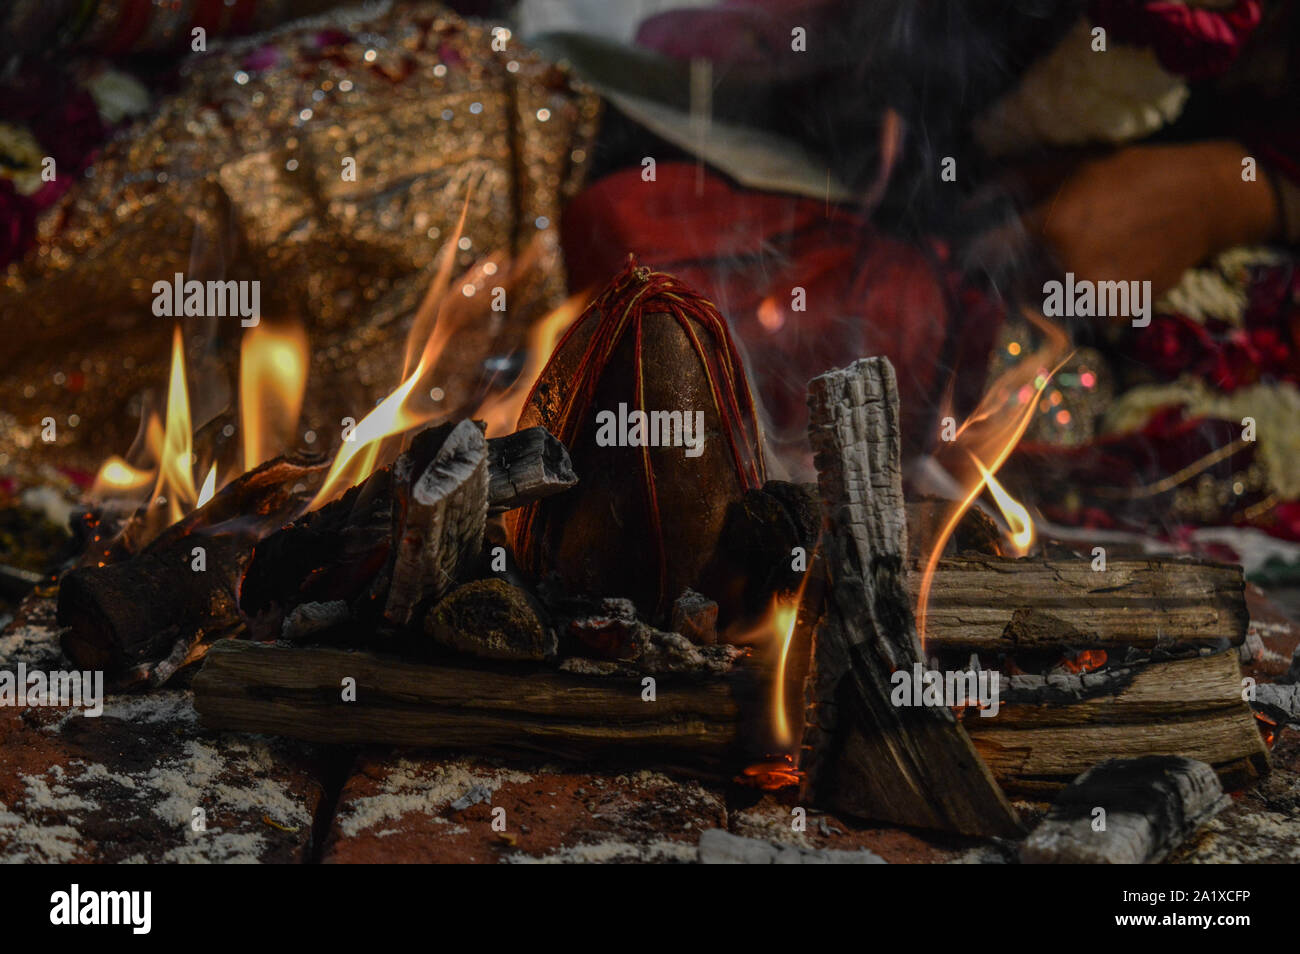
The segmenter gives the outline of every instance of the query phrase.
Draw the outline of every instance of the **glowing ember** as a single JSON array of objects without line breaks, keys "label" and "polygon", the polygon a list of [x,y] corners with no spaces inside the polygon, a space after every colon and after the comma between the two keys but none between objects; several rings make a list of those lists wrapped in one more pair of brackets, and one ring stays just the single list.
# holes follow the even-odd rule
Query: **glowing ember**
[{"label": "glowing ember", "polygon": [[792,756],[784,755],[762,761],[746,767],[734,780],[739,784],[765,791],[775,791],[800,784],[804,774],[795,766]]},{"label": "glowing ember", "polygon": [[996,478],[975,455],[971,453],[971,458],[1000,510],[1010,531],[1010,542],[1016,556],[1023,556],[1028,553],[1035,539],[1035,528],[1027,509],[1010,495]]},{"label": "glowing ember", "polygon": [[1257,726],[1262,736],[1266,746],[1272,747],[1277,738],[1278,723],[1274,720],[1259,712],[1255,712],[1254,715],[1257,721]]},{"label": "glowing ember", "polygon": [[1067,656],[1061,660],[1061,665],[1073,673],[1080,674],[1095,671],[1106,665],[1108,658],[1107,652],[1103,650],[1085,650],[1071,656]]}]

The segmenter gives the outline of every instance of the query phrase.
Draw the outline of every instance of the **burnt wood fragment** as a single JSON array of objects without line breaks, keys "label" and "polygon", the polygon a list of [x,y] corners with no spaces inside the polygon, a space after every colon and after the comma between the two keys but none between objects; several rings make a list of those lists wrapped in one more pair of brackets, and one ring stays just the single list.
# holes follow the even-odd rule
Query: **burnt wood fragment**
[{"label": "burnt wood fragment", "polygon": [[897,670],[909,670],[922,659],[905,582],[906,525],[901,484],[898,400],[894,370],[885,358],[870,358],[814,379],[809,385],[810,434],[824,510],[824,527],[819,558],[810,571],[819,576],[820,614],[806,597],[799,616],[806,622],[816,618],[801,766],[807,773],[802,792],[810,801],[867,818],[976,835],[1012,835],[1020,832],[1018,817],[947,707],[898,707],[891,700],[891,675]]},{"label": "burnt wood fragment", "polygon": [[1109,759],[1088,770],[1060,793],[1047,816],[1020,847],[1020,858],[1023,863],[1083,864],[1156,864],[1229,803],[1214,770],[1204,762],[1173,756],[1151,756],[1137,759]]},{"label": "burnt wood fragment", "polygon": [[[633,753],[662,752],[695,764],[722,765],[734,758],[741,734],[740,708],[733,692],[738,676],[686,679],[659,678],[655,703],[644,702],[642,679],[631,675],[585,675],[545,668],[480,664],[473,666],[430,665],[364,652],[318,647],[297,647],[228,639],[214,647],[194,681],[194,703],[203,724],[210,728],[271,734],[322,743],[402,745],[462,749],[507,755],[536,754],[559,758],[585,758],[602,753],[622,758]],[[355,679],[356,701],[342,702],[339,688],[344,677]]]}]

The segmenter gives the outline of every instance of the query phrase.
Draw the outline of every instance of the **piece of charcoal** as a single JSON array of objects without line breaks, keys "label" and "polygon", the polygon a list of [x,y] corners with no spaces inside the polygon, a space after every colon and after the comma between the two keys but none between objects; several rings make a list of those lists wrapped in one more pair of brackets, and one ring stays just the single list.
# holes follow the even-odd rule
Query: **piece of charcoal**
[{"label": "piece of charcoal", "polygon": [[555,656],[557,651],[555,633],[541,621],[536,605],[526,592],[502,580],[488,579],[471,582],[455,589],[436,605],[424,620],[425,633],[437,644],[451,650],[485,659],[512,661],[541,661]]},{"label": "piece of charcoal", "polygon": [[714,601],[693,590],[687,589],[674,602],[672,614],[672,630],[681,634],[695,644],[704,645],[715,644],[718,639],[717,628],[718,606]]},{"label": "piece of charcoal", "polygon": [[1213,767],[1203,762],[1178,756],[1150,756],[1136,759],[1109,759],[1085,772],[1059,794],[1047,816],[1022,844],[1019,857],[1023,863],[1081,863],[1142,864],[1157,863],[1230,802]]}]

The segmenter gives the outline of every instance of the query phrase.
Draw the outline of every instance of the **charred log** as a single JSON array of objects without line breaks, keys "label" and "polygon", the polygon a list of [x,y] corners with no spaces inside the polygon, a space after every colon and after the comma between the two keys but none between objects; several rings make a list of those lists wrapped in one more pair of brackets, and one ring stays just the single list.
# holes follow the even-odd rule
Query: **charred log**
[{"label": "charred log", "polygon": [[[741,734],[740,710],[730,678],[659,680],[654,704],[645,703],[641,678],[624,675],[602,676],[519,666],[434,666],[366,653],[324,648],[296,648],[231,640],[213,647],[194,682],[195,706],[203,723],[211,728],[275,734],[323,743],[403,745],[469,749],[486,753],[543,755],[560,758],[583,758],[602,753],[620,756],[657,750],[696,763],[718,764],[733,756]],[[342,703],[338,686],[346,676],[356,680],[356,700]]]},{"label": "charred log", "polygon": [[812,380],[809,391],[810,433],[825,516],[819,561],[810,569],[824,594],[819,615],[807,598],[799,614],[806,621],[816,618],[801,767],[807,772],[803,795],[813,801],[867,818],[978,835],[1011,835],[1020,831],[1017,816],[948,707],[896,707],[891,700],[891,675],[897,670],[909,670],[922,659],[905,584],[905,520],[901,483],[897,388],[893,369],[888,360],[874,357]]},{"label": "charred log", "polygon": [[1138,759],[1108,759],[1085,772],[1060,794],[1047,816],[1021,846],[1020,857],[1023,863],[1078,864],[1157,864],[1207,821],[1230,803],[1210,765],[1192,759],[1168,756],[1152,756]]}]

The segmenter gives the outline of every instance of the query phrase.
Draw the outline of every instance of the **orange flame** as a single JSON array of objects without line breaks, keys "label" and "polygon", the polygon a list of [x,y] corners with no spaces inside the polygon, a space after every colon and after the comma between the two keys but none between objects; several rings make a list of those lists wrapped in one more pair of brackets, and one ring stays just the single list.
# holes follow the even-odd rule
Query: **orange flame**
[{"label": "orange flame", "polygon": [[169,524],[177,521],[195,506],[198,495],[194,481],[192,431],[181,330],[178,325],[174,330],[171,368],[160,464],[152,499],[156,502],[165,497]]},{"label": "orange flame", "polygon": [[806,573],[794,593],[779,593],[773,596],[763,617],[754,625],[738,634],[728,634],[727,641],[735,644],[746,645],[754,644],[765,648],[775,661],[770,692],[771,728],[773,742],[781,751],[790,752],[796,747],[787,698],[787,669],[796,632],[799,612],[810,574]]},{"label": "orange flame", "polygon": [[309,507],[314,510],[345,492],[349,487],[363,480],[381,464],[386,440],[399,436],[438,417],[441,411],[428,398],[428,380],[453,336],[483,314],[484,306],[471,300],[488,276],[496,274],[501,267],[497,256],[482,260],[462,278],[462,288],[468,294],[454,295],[449,293],[453,266],[468,207],[468,195],[460,219],[442,250],[438,268],[416,314],[408,337],[402,382],[347,434],[321,487]]},{"label": "orange flame", "polygon": [[485,400],[473,417],[486,422],[487,436],[492,437],[514,432],[528,395],[553,353],[560,338],[584,310],[590,297],[587,291],[573,296],[534,323],[528,334],[526,363],[516,380],[508,389]]},{"label": "orange flame", "polygon": [[102,497],[110,494],[140,490],[154,481],[154,469],[135,468],[119,455],[112,455],[101,464],[92,488],[92,494],[97,497]]},{"label": "orange flame", "polygon": [[240,424],[243,447],[243,467],[250,470],[291,446],[302,406],[307,377],[308,353],[306,335],[300,327],[274,328],[267,322],[262,322],[245,332],[241,344],[240,367]]},{"label": "orange flame", "polygon": [[202,508],[215,494],[216,489],[217,467],[215,463],[213,463],[198,494],[195,509]]},{"label": "orange flame", "polygon": [[[921,646],[925,644],[929,601],[935,571],[945,548],[965,513],[989,484],[984,474],[991,476],[999,470],[1016,447],[1031,423],[1039,399],[1051,380],[1069,358],[1067,337],[1064,331],[1033,310],[1025,310],[1025,317],[1044,334],[1044,343],[1037,351],[998,378],[956,433],[954,440],[936,454],[965,490],[964,495],[948,508],[943,528],[934,543],[926,561],[917,603],[916,622]],[[986,468],[982,460],[992,461]]]},{"label": "orange flame", "polygon": [[1026,507],[1011,496],[988,468],[972,453],[971,458],[1005,519],[1010,533],[1009,540],[1017,556],[1027,555],[1035,539],[1035,526]]}]

